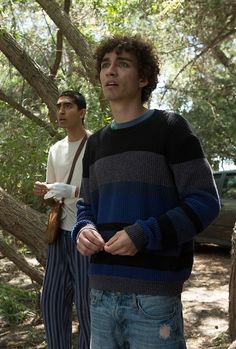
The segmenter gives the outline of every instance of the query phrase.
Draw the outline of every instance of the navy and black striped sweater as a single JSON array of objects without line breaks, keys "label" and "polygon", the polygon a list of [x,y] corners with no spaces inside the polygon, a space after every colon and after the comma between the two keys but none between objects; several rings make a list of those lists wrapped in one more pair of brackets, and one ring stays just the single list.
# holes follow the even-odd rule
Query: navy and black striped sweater
[{"label": "navy and black striped sweater", "polygon": [[110,125],[105,127],[94,134],[88,140],[83,162],[83,175],[81,191],[81,198],[77,205],[78,209],[77,222],[72,232],[74,241],[80,229],[88,224],[94,225],[106,241],[118,231],[124,229],[140,251],[134,256],[125,256],[113,255],[103,252],[92,255],[89,274],[91,288],[128,293],[159,295],[177,295],[181,293],[184,281],[190,276],[193,260],[193,237],[209,225],[217,216],[219,212],[219,199],[209,164],[205,158],[199,141],[188,123],[180,115],[155,110],[149,118],[133,126],[122,129],[113,130]]}]

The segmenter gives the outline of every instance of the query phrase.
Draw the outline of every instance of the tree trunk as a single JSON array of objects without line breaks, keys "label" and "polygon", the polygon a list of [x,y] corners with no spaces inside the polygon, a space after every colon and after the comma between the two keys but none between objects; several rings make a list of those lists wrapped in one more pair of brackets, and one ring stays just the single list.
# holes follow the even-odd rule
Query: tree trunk
[{"label": "tree trunk", "polygon": [[86,40],[84,36],[73,24],[70,19],[69,15],[65,12],[63,12],[55,0],[36,0],[39,5],[43,8],[48,15],[62,32],[62,33],[66,38],[80,59],[83,66],[90,82],[94,85],[99,84],[95,77],[95,62],[93,58],[91,48]]},{"label": "tree trunk", "polygon": [[56,109],[56,101],[58,97],[58,89],[55,83],[43,73],[34,61],[30,58],[26,52],[16,41],[12,36],[2,29],[0,27],[0,49],[3,53],[16,68],[21,74],[36,91],[39,96],[47,106],[49,110],[50,121],[55,122],[57,110]]},{"label": "tree trunk", "polygon": [[41,214],[37,211],[22,203],[17,201],[5,191],[0,187],[0,225],[4,231],[5,230],[27,245],[42,266],[45,266],[46,254],[46,248],[47,244],[44,238],[44,233],[46,226],[46,221],[47,217],[45,214]]},{"label": "tree trunk", "polygon": [[235,224],[232,236],[232,259],[231,272],[229,286],[229,332],[231,340],[233,342],[236,338],[236,222]]},{"label": "tree trunk", "polygon": [[43,281],[43,272],[38,270],[29,264],[23,255],[22,255],[18,252],[11,246],[7,244],[4,240],[0,238],[0,250],[2,254],[10,260],[22,271],[26,274],[34,281],[40,285],[42,285]]}]

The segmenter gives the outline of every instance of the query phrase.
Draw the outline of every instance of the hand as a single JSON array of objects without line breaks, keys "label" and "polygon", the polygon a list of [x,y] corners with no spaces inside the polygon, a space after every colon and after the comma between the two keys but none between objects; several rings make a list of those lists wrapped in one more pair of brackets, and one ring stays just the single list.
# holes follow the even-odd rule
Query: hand
[{"label": "hand", "polygon": [[40,196],[44,196],[48,191],[47,184],[44,182],[40,182],[38,181],[34,183],[34,186],[33,191],[34,195]]},{"label": "hand", "polygon": [[94,254],[103,250],[105,242],[104,241],[101,236],[95,229],[88,228],[84,227],[86,228],[82,228],[78,234],[76,241],[76,247],[79,252],[83,255],[90,256]]},{"label": "hand", "polygon": [[104,249],[107,252],[114,255],[124,255],[131,256],[135,255],[138,251],[138,250],[129,236],[126,232],[125,230],[120,230],[122,231],[119,231],[105,244]]},{"label": "hand", "polygon": [[71,185],[57,182],[52,184],[47,184],[47,187],[49,190],[45,196],[44,195],[44,199],[47,199],[53,197],[58,199],[63,198],[75,198],[76,186]]}]

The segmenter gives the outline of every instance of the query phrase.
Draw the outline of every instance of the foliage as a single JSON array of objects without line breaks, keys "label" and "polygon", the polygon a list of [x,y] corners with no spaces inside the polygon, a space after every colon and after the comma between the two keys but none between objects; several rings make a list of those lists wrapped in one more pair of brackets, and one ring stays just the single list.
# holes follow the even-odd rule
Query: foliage
[{"label": "foliage", "polygon": [[[120,0],[116,1],[108,0],[75,0],[71,2],[70,17],[73,23],[84,36],[93,50],[98,41],[105,36],[117,33],[139,33],[152,42],[159,53],[161,65],[161,73],[159,85],[152,98],[151,107],[170,109],[179,112],[190,121],[200,138],[207,156],[214,169],[218,169],[219,161],[230,159],[236,162],[236,149],[235,96],[236,62],[235,29],[236,5],[234,1],[220,0],[191,1],[187,0],[144,0]],[[32,187],[34,180],[44,180],[48,146],[56,141],[48,135],[47,131],[8,107],[6,103],[0,102],[0,157],[3,170],[0,174],[0,184],[10,193],[36,208],[40,208],[39,200],[32,196]],[[35,61],[45,74],[49,77],[55,59],[58,29],[36,1],[20,0],[13,1],[3,0],[0,5],[0,13],[1,27],[7,30]],[[60,91],[67,89],[81,90],[87,99],[88,107],[86,122],[87,127],[94,131],[110,121],[110,110],[101,98],[101,92],[98,86],[91,85],[85,74],[81,63],[68,41],[64,39],[63,44],[62,58],[54,81]],[[0,64],[1,70],[0,87],[7,95],[14,96],[16,101],[44,120],[48,119],[47,110],[44,104],[17,70],[10,64],[5,56],[0,53]],[[62,8],[64,0],[56,1]]]},{"label": "foliage", "polygon": [[0,129],[1,140],[0,143],[0,153],[1,163],[0,180],[1,186],[5,188],[9,193],[24,202],[37,208],[40,208],[40,201],[34,197],[32,193],[34,180],[44,181],[47,157],[47,150],[50,144],[51,144],[55,141],[49,138],[44,129],[34,125],[32,122],[19,115],[11,116],[7,115],[8,119],[4,121],[4,129]]},{"label": "foliage", "polygon": [[28,313],[35,311],[36,305],[37,295],[36,291],[25,290],[16,286],[8,285],[0,285],[0,316],[5,318],[11,323],[20,323],[24,321]]},{"label": "foliage", "polygon": [[[236,125],[235,121],[236,109],[235,101],[236,89],[236,41],[235,37],[236,3],[230,0],[130,0],[72,0],[70,10],[70,18],[75,27],[83,34],[91,48],[91,57],[94,48],[101,38],[114,34],[140,34],[147,40],[152,42],[159,54],[161,66],[160,82],[152,97],[150,107],[173,110],[181,114],[190,121],[201,140],[207,157],[214,169],[218,170],[219,162],[223,160],[233,160],[236,165]],[[37,2],[28,0],[2,0],[0,4],[0,37],[5,29],[36,63],[43,73],[55,83],[59,91],[66,89],[80,90],[86,96],[88,107],[86,122],[87,127],[94,131],[110,121],[111,115],[107,104],[103,101],[99,87],[89,82],[77,53],[64,37],[63,42],[62,56],[57,69],[56,76],[52,76],[52,68],[58,53],[57,38],[59,29]],[[0,100],[0,185],[15,197],[39,210],[44,210],[40,200],[32,195],[33,183],[37,180],[44,181],[48,147],[57,140],[50,136],[45,127],[40,127],[4,102]],[[48,121],[48,111],[45,104],[20,73],[0,51],[0,90],[38,117]],[[0,313],[13,321],[20,322],[26,315],[26,306],[32,307],[36,295],[12,286],[0,286]],[[62,9],[65,0],[56,0]],[[219,347],[223,347],[223,341],[218,341]]]}]

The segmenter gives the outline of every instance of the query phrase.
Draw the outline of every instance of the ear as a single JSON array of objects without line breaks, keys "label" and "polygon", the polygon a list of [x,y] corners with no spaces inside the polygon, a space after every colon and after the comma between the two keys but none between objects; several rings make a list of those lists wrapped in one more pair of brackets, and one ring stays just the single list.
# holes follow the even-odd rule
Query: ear
[{"label": "ear", "polygon": [[86,113],[86,109],[82,109],[79,111],[79,115],[81,119],[84,119]]},{"label": "ear", "polygon": [[148,80],[146,79],[140,78],[139,81],[139,87],[143,88],[144,87],[148,84]]}]

